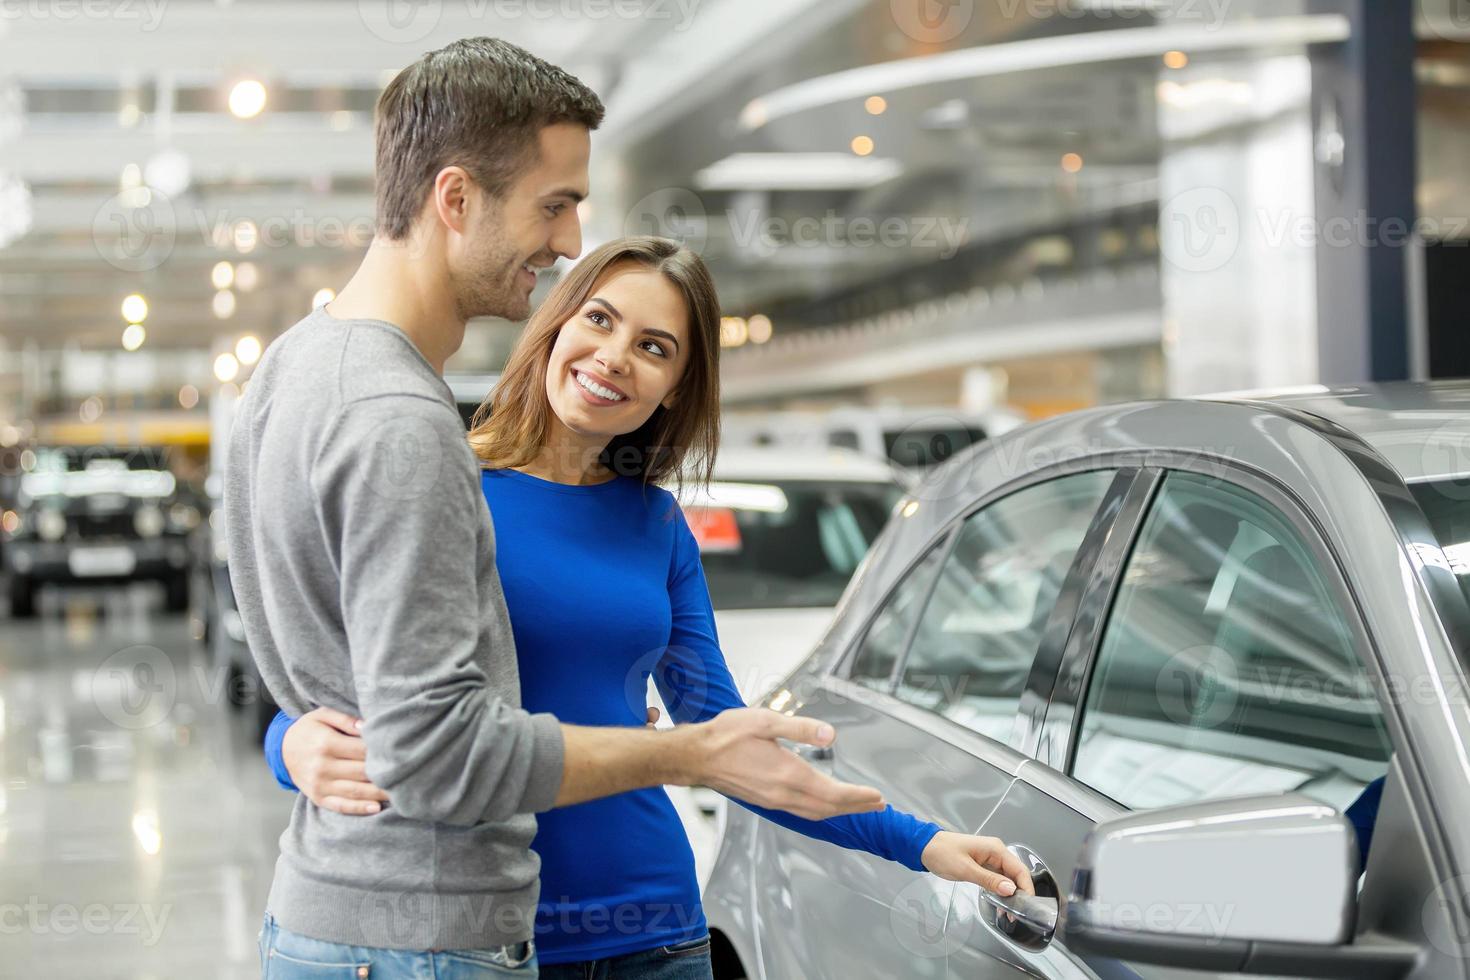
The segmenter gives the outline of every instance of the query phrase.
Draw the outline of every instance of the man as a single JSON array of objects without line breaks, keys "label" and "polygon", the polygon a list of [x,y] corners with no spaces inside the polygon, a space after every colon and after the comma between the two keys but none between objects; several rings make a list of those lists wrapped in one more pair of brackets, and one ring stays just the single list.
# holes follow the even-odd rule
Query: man
[{"label": "man", "polygon": [[232,577],[249,643],[270,691],[293,716],[320,705],[362,718],[367,774],[393,801],[371,819],[338,815],[298,797],[281,848],[262,936],[262,961],[273,977],[328,964],[371,972],[442,977],[471,963],[535,971],[531,939],[539,860],[528,850],[538,811],[657,784],[707,785],[750,802],[816,818],[882,808],[877,791],[839,783],[810,769],[776,739],[824,745],[835,737],[830,727],[756,708],[729,712],[711,722],[668,731],[578,728],[520,710],[515,651],[495,565],[491,523],[459,415],[440,375],[472,316],[526,317],[536,272],[582,249],[576,205],[588,192],[589,134],[604,114],[598,98],[573,77],[508,43],[484,38],[459,41],[404,69],[381,95],[377,128],[378,234],[360,268],[329,308],[318,309],[271,344],[239,406],[229,451],[226,492]]}]

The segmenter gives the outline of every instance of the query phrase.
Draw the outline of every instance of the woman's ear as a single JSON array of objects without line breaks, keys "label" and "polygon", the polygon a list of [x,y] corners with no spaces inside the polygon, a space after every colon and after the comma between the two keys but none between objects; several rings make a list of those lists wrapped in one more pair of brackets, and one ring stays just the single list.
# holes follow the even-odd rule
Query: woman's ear
[{"label": "woman's ear", "polygon": [[665,409],[672,409],[677,400],[679,390],[677,387],[670,392],[660,404]]}]

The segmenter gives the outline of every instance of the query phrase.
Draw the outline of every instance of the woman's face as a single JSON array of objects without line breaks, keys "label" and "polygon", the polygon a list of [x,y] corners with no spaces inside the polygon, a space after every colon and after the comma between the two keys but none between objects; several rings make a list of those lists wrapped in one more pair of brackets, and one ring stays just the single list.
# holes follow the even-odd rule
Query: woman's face
[{"label": "woman's face", "polygon": [[671,406],[689,356],[689,312],[678,289],[660,274],[636,262],[614,264],[578,310],[562,325],[549,358],[545,390],[554,413],[569,430],[591,441],[605,440],[637,430],[660,405]]}]

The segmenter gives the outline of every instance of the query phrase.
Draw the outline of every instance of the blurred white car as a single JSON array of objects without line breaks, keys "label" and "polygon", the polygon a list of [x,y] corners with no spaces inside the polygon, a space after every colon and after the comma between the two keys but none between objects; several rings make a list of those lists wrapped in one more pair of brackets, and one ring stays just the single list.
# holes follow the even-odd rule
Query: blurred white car
[{"label": "blurred white car", "polygon": [[[810,450],[734,448],[721,450],[709,487],[688,486],[677,495],[699,544],[723,653],[736,684],[747,703],[756,704],[805,659],[830,626],[836,603],[905,489],[898,472],[881,462],[848,450],[820,448]],[[706,879],[723,829],[723,800],[710,790],[667,788],[691,839],[700,883]],[[648,702],[661,708],[661,727],[672,724],[651,681]]]},{"label": "blurred white car", "polygon": [[1009,409],[998,407],[979,412],[965,411],[954,407],[856,406],[821,412],[798,411],[727,416],[723,430],[724,444],[784,447],[795,449],[830,447],[849,449],[914,473],[925,471],[972,446],[1006,433],[1024,423],[1024,417]]},{"label": "blurred white car", "polygon": [[893,469],[857,453],[836,449],[802,452],[779,449],[734,449],[721,451],[709,487],[688,487],[678,496],[700,548],[722,648],[741,694],[751,703],[767,693],[805,658],[829,626],[837,600],[905,489]]}]

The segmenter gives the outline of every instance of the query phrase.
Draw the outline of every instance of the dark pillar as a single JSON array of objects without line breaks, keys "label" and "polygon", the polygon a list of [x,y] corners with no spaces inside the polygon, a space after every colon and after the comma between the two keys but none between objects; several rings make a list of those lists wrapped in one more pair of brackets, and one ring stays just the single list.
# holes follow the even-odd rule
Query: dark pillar
[{"label": "dark pillar", "polygon": [[1315,201],[1319,233],[1316,254],[1320,377],[1324,383],[1400,380],[1410,376],[1410,267],[1407,250],[1414,248],[1416,165],[1416,92],[1412,0],[1317,0],[1315,12],[1347,14],[1353,26],[1348,42],[1313,49],[1313,123],[1315,131]]}]

